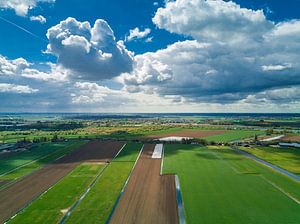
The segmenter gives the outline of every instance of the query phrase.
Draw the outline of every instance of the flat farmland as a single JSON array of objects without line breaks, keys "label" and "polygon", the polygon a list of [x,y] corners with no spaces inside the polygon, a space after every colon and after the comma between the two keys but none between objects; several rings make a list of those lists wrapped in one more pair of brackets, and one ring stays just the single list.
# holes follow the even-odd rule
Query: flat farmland
[{"label": "flat farmland", "polygon": [[256,135],[254,134],[260,134],[264,133],[262,131],[250,130],[229,130],[224,133],[205,137],[203,138],[209,141],[222,142],[229,142],[246,138],[253,137]]},{"label": "flat farmland", "polygon": [[72,152],[54,162],[49,164],[19,180],[19,181],[0,191],[0,198],[4,201],[0,205],[0,222],[5,221],[27,205],[54,184],[70,172],[82,162],[89,161],[100,161],[105,162],[111,160],[118,152],[124,143],[120,142],[109,142],[93,141],[82,146],[77,150]]},{"label": "flat farmland", "polygon": [[300,150],[295,148],[272,147],[250,147],[252,148],[245,147],[241,147],[241,149],[250,153],[256,156],[257,157],[262,159],[273,164],[282,168],[295,174],[300,175]]},{"label": "flat farmland", "polygon": [[235,152],[229,148],[211,147],[208,148],[195,145],[165,145],[165,154],[163,171],[165,174],[170,173],[176,173],[179,177],[186,219],[187,223],[230,223],[232,224],[237,223],[250,224],[254,223],[267,224],[271,223],[286,224],[293,224],[300,223],[300,183],[294,181]]},{"label": "flat farmland", "polygon": [[66,219],[65,223],[105,223],[108,218],[121,191],[133,167],[139,153],[143,145],[139,143],[127,143],[121,152],[107,167],[101,176],[85,197],[71,213],[69,217]]},{"label": "flat farmland", "polygon": [[34,147],[34,149],[29,151],[22,152],[14,156],[2,160],[1,163],[2,170],[6,170],[0,175],[0,182],[2,181],[6,185],[0,183],[0,189],[5,187],[9,183],[18,179],[30,173],[46,164],[51,162],[61,157],[62,156],[75,150],[85,142],[65,142],[63,143],[50,143],[42,144],[38,146]]},{"label": "flat farmland", "polygon": [[173,137],[185,137],[198,138],[202,138],[210,136],[218,135],[223,134],[227,131],[225,130],[206,130],[188,129],[186,130],[181,130],[168,132],[159,134],[151,135],[148,136],[146,137],[154,139],[158,138],[169,137],[175,136]]},{"label": "flat farmland", "polygon": [[290,135],[286,136],[281,140],[285,141],[300,142],[300,135],[299,134],[297,135]]},{"label": "flat farmland", "polygon": [[126,223],[127,224],[133,223],[146,224],[155,223],[159,224],[178,223],[178,217],[176,197],[175,179],[174,175],[160,175],[161,159],[153,159],[152,154],[154,149],[154,145],[147,144],[144,148],[140,158],[136,165],[126,188],[112,217],[111,224]]},{"label": "flat farmland", "polygon": [[60,181],[52,188],[44,194],[30,204],[30,206],[25,209],[21,212],[8,223],[58,223],[62,218],[68,210],[75,202],[93,180],[99,172],[101,172],[105,166],[103,163],[83,163],[77,167],[69,174]]}]

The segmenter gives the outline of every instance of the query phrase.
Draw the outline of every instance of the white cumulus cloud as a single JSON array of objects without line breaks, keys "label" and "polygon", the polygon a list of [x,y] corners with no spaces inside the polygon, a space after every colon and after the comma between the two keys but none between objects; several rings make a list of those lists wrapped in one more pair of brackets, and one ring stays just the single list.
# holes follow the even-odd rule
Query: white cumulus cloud
[{"label": "white cumulus cloud", "polygon": [[289,87],[300,88],[300,64],[299,60],[300,44],[299,38],[300,34],[300,21],[294,20],[277,23],[267,20],[262,10],[255,10],[243,8],[231,1],[213,0],[179,0],[175,1],[168,1],[164,7],[158,9],[152,21],[159,27],[175,33],[193,38],[193,40],[180,41],[170,45],[164,49],[135,56],[134,70],[130,73],[122,74],[118,80],[125,85],[125,89],[132,92],[151,92],[156,93],[163,97],[170,96],[176,96],[189,102],[202,103],[217,103],[228,104],[246,99],[250,95],[255,95],[270,89],[281,89]]},{"label": "white cumulus cloud", "polygon": [[39,16],[30,16],[30,20],[32,21],[36,21],[42,23],[42,24],[46,23],[47,19],[46,21],[46,18],[41,15],[37,15]]},{"label": "white cumulus cloud", "polygon": [[0,92],[3,93],[24,93],[26,94],[38,92],[38,89],[35,89],[31,88],[27,85],[20,85],[5,83],[0,83]]},{"label": "white cumulus cloud", "polygon": [[132,70],[133,58],[133,53],[127,50],[123,42],[121,41],[117,41],[112,30],[105,20],[97,19],[95,23],[92,27],[89,22],[80,22],[73,18],[68,18],[65,20],[60,22],[59,24],[48,29],[47,34],[49,41],[47,48],[47,53],[54,54],[57,58],[57,64],[69,70],[74,79],[91,80],[97,80],[110,79],[124,72],[129,72]]},{"label": "white cumulus cloud", "polygon": [[[150,28],[145,28],[143,31],[141,30],[137,27],[133,29],[132,28],[129,32],[129,34],[130,35],[126,36],[125,40],[127,41],[131,41],[133,40],[145,38],[150,34],[151,30]],[[149,40],[151,39],[147,39]],[[148,41],[150,42],[152,41]]]},{"label": "white cumulus cloud", "polygon": [[0,0],[0,8],[9,9],[10,9],[14,10],[17,15],[22,16],[27,16],[29,10],[37,6],[38,3],[53,3],[56,1],[54,0]]}]

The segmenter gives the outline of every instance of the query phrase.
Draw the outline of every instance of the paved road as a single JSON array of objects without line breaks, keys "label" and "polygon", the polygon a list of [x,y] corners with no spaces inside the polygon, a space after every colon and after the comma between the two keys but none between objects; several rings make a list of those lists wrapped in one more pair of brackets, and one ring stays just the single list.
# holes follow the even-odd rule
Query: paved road
[{"label": "paved road", "polygon": [[241,150],[236,147],[232,146],[234,147],[230,147],[237,152],[242,154],[260,163],[273,169],[278,172],[279,172],[284,175],[289,177],[296,181],[300,182],[300,176],[294,174],[277,166],[270,163],[255,156],[245,151]]}]

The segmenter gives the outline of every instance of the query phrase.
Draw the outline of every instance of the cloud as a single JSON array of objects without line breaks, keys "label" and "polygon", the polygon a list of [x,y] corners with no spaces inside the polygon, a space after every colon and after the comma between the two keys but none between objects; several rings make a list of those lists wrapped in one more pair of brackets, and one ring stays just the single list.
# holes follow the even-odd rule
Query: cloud
[{"label": "cloud", "polygon": [[18,85],[6,83],[0,83],[0,92],[3,93],[24,93],[26,94],[38,92],[40,90],[31,88],[27,85]]},{"label": "cloud", "polygon": [[[130,35],[126,36],[125,40],[129,42],[134,40],[146,38],[150,33],[151,31],[151,29],[147,28],[144,29],[144,31],[138,29],[140,28],[137,27],[133,29],[132,28],[129,32],[129,34]],[[150,40],[149,37],[148,39]]]},{"label": "cloud", "polygon": [[133,72],[120,75],[118,80],[125,85],[125,89],[132,92],[156,93],[163,97],[172,96],[193,103],[212,103],[231,104],[246,99],[251,95],[255,95],[270,89],[284,89],[290,87],[299,88],[300,82],[300,64],[298,59],[300,50],[300,21],[294,20],[277,23],[267,20],[262,10],[254,10],[242,8],[234,2],[227,2],[219,0],[214,1],[210,0],[179,0],[167,2],[164,8],[159,8],[152,21],[159,27],[178,34],[192,37],[193,40],[180,41],[170,45],[164,49],[135,56],[135,62]]},{"label": "cloud", "polygon": [[67,80],[69,75],[70,75],[68,71],[63,68],[62,67],[52,63],[47,63],[42,67],[46,68],[42,71],[41,69],[34,68],[35,66],[34,64],[29,62],[23,58],[19,58],[11,60],[1,55],[0,56],[0,77],[11,77],[12,79],[16,79],[22,77],[31,79],[35,79],[47,81],[65,81]]},{"label": "cloud", "polygon": [[0,56],[0,76],[3,75],[13,75],[22,73],[22,71],[26,68],[30,66],[30,64],[23,58],[18,58],[13,60],[9,60],[5,57],[1,55]]},{"label": "cloud", "polygon": [[263,65],[262,68],[263,71],[281,71],[292,68],[292,65],[290,64],[286,64],[282,65]]},{"label": "cloud", "polygon": [[27,16],[29,10],[36,7],[38,3],[53,3],[56,1],[54,0],[1,0],[0,3],[0,8],[9,9],[13,9],[17,15],[22,16]]},{"label": "cloud", "polygon": [[260,40],[261,38],[261,34],[268,30],[273,26],[272,22],[267,20],[264,14],[263,10],[254,10],[242,8],[237,4],[231,1],[213,0],[179,0],[175,1],[171,1],[167,2],[164,8],[159,8],[153,18],[153,21],[159,28],[167,30],[174,33],[190,36],[200,41],[212,41],[212,40],[224,42],[241,42],[247,40],[250,33],[251,33],[251,39]]},{"label": "cloud", "polygon": [[116,41],[114,34],[112,30],[105,20],[97,19],[95,23],[92,27],[89,22],[79,22],[73,18],[68,18],[65,20],[60,22],[59,24],[48,29],[47,34],[49,41],[47,48],[47,53],[54,54],[57,58],[57,64],[68,70],[72,79],[89,80],[94,81],[99,80],[110,79],[119,75],[124,72],[129,72],[132,70],[133,58],[133,53],[127,50],[123,42],[121,41]]},{"label": "cloud", "polygon": [[33,21],[37,21],[43,24],[46,23],[47,19],[46,21],[46,18],[41,15],[37,15],[39,16],[30,16],[30,20]]}]

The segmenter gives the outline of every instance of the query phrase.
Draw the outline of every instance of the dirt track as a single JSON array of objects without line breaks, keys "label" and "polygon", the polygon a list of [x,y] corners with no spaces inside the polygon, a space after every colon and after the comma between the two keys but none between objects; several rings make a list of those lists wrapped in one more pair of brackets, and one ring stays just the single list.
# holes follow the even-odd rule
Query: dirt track
[{"label": "dirt track", "polygon": [[151,158],[154,147],[154,145],[145,145],[145,146],[140,158],[132,174],[127,186],[113,215],[111,222],[113,224],[130,224],[149,224],[147,223],[164,224],[170,223],[173,224],[178,223],[178,217],[176,195],[175,179],[174,175],[160,175],[160,169],[161,159],[153,159]]},{"label": "dirt track", "polygon": [[226,132],[225,130],[185,130],[181,131],[178,131],[167,133],[152,135],[147,136],[147,138],[156,139],[154,138],[172,137],[185,137],[198,138],[202,138],[214,135],[222,134]]},{"label": "dirt track", "polygon": [[0,191],[0,197],[1,201],[0,206],[0,223],[2,223],[28,204],[35,198],[48,189],[72,170],[79,164],[84,161],[107,161],[112,159],[120,149],[124,143],[120,142],[107,142],[93,141],[82,146],[77,150],[65,156],[50,164],[45,166],[29,175],[12,185]]}]

